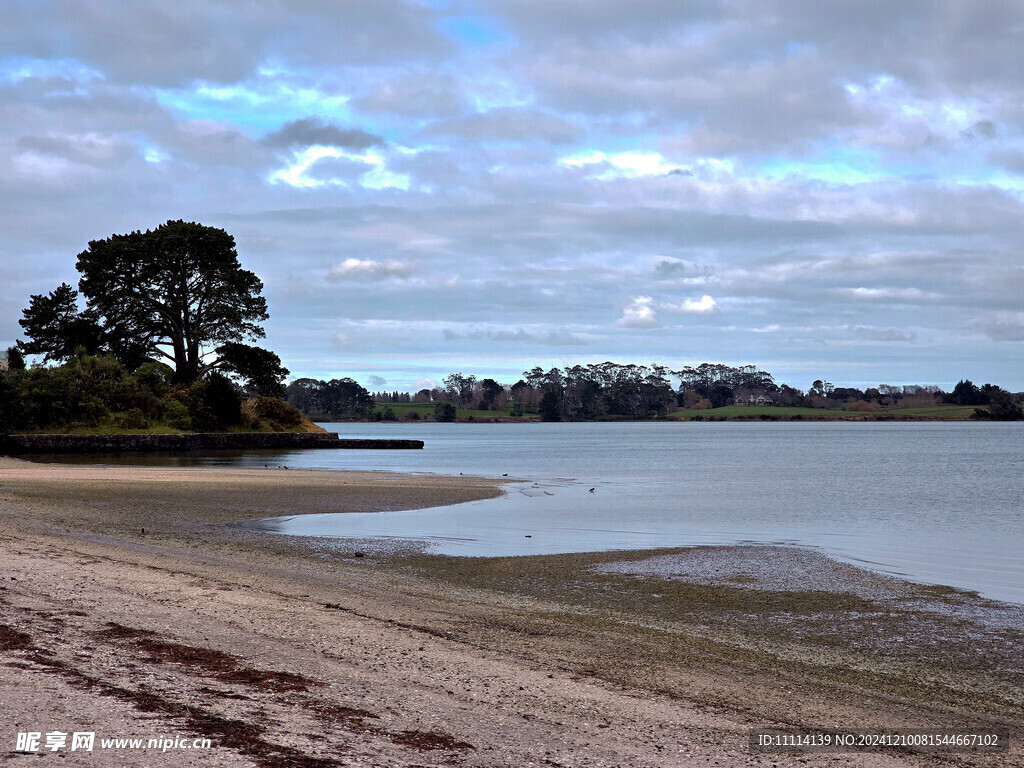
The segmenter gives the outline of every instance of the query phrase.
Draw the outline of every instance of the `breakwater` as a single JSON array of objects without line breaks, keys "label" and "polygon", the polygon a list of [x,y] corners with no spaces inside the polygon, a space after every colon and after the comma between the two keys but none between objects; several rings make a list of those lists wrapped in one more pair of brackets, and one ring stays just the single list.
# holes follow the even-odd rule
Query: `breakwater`
[{"label": "breakwater", "polygon": [[180,434],[109,434],[91,435],[69,434],[30,434],[0,435],[0,454],[12,455],[29,454],[135,453],[165,453],[218,450],[340,449],[421,449],[424,441],[401,439],[340,439],[337,433],[306,433],[272,432],[268,433],[202,433]]}]

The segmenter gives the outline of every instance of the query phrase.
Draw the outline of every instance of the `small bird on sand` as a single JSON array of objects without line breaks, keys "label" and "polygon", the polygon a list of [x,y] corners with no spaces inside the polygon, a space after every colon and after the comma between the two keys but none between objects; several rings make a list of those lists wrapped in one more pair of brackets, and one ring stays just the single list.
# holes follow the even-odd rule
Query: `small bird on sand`
[{"label": "small bird on sand", "polygon": [[595,488],[592,488],[588,490],[590,493],[594,493],[595,492]]}]

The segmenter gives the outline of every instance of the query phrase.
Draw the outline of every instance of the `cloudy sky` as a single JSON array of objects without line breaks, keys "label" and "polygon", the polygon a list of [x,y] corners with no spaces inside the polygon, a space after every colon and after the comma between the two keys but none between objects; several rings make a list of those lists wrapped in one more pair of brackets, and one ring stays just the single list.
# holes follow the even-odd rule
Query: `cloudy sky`
[{"label": "cloudy sky", "polygon": [[822,377],[839,384],[932,383],[948,386],[963,376],[1024,390],[1024,53],[1024,5],[1017,0],[954,1],[686,0],[252,0],[5,0],[0,56],[0,346],[14,341],[28,296],[77,279],[73,261],[88,241],[181,218],[224,228],[236,237],[242,262],[263,278],[271,313],[267,343],[296,375],[352,376],[368,386],[405,390],[459,369],[512,382],[525,367],[583,362],[756,363],[798,387]]}]

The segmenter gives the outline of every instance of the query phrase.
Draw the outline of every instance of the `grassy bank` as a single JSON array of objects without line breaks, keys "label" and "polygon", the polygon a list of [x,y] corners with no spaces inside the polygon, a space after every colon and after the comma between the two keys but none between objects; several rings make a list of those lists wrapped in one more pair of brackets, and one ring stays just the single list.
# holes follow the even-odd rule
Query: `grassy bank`
[{"label": "grassy bank", "polygon": [[748,406],[732,405],[723,407],[701,410],[681,409],[670,414],[668,418],[682,420],[706,419],[713,420],[749,420],[753,419],[774,420],[923,420],[963,421],[972,419],[976,406],[941,405],[921,408],[886,408],[879,411],[855,411],[844,408],[830,409],[792,406]]},{"label": "grassy bank", "polygon": [[[194,434],[195,430],[183,430],[163,424],[155,424],[142,428],[123,428],[111,422],[94,425],[73,425],[56,428],[52,427],[29,430],[20,430],[9,433],[30,435],[37,434],[105,435],[173,435]],[[303,418],[298,425],[285,426],[263,422],[252,428],[232,427],[217,431],[228,434],[285,432],[301,433],[324,432],[323,428]]]},{"label": "grassy bank", "polygon": [[[436,403],[377,403],[375,410],[382,418],[389,407],[398,421],[433,419]],[[500,411],[456,408],[456,421],[496,421],[535,422],[540,420],[539,414],[530,413],[520,417],[514,417],[506,410]]]},{"label": "grassy bank", "polygon": [[[930,421],[965,421],[972,419],[976,406],[941,405],[918,408],[887,408],[874,412],[856,411],[843,408],[830,409],[793,406],[753,406],[732,405],[711,409],[679,409],[661,417],[636,420],[708,420],[747,421],[751,420],[860,421],[899,420]],[[378,403],[374,411],[383,418],[387,409],[391,410],[396,421],[411,421],[434,420],[435,403]],[[522,416],[513,416],[507,411],[480,410],[457,408],[456,422],[540,422],[540,414],[528,413]],[[624,416],[601,420],[632,421]]]}]

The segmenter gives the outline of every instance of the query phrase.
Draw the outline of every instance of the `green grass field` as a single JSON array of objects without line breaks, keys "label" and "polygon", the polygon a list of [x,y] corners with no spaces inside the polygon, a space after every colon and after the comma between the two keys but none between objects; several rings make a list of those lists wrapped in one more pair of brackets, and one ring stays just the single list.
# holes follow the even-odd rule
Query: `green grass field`
[{"label": "green grass field", "polygon": [[807,419],[831,419],[848,417],[852,415],[847,412],[805,407],[783,406],[748,406],[732,405],[723,407],[702,410],[680,409],[670,414],[669,418],[676,419],[691,420],[698,416],[704,419],[724,419],[751,418],[755,419],[776,417],[789,419],[798,416]]},{"label": "green grass field", "polygon": [[[893,418],[936,420],[968,420],[973,416],[974,406],[943,405],[919,408],[895,408],[872,412],[790,406],[750,406],[733,405],[703,410],[679,409],[667,415],[669,420],[728,420],[744,419],[767,420],[774,418],[788,420],[797,417],[804,420],[837,420]],[[427,416],[434,417],[435,403],[377,403],[376,411],[382,414],[390,406],[398,421],[406,420],[409,413],[417,413],[421,419]],[[513,420],[507,411],[473,410],[458,408],[456,420],[492,421],[496,419]],[[539,414],[526,414],[515,421],[539,421]]]},{"label": "green grass field", "polygon": [[[944,420],[966,420],[972,417],[976,406],[942,405],[929,407],[913,408],[897,408],[884,411],[889,414],[914,418],[932,418]],[[987,410],[985,406],[981,407]]]},{"label": "green grass field", "polygon": [[743,406],[733,405],[724,407],[702,410],[693,410],[681,409],[670,414],[669,418],[685,420],[692,420],[699,415],[704,419],[770,419],[774,417],[782,419],[791,419],[797,416],[807,420],[847,420],[865,416],[869,419],[892,418],[954,420],[967,420],[972,417],[975,406],[943,405],[919,408],[895,408],[874,412],[853,411],[844,409],[827,409],[787,406]]},{"label": "green grass field", "polygon": [[[406,419],[409,413],[417,413],[421,419],[428,415],[433,417],[435,410],[436,404],[432,403],[377,403],[375,410],[382,414],[386,408],[391,408],[395,415],[397,420],[401,421]],[[508,411],[480,410],[456,408],[456,418],[460,420],[467,420],[470,416],[474,420],[512,419]],[[537,421],[540,417],[536,414],[527,414],[515,420],[528,421]]]},{"label": "green grass field", "polygon": [[99,425],[89,426],[71,426],[53,427],[40,430],[32,430],[23,432],[22,434],[68,434],[91,435],[126,434],[142,435],[153,434],[185,434],[185,431],[159,424],[145,428],[133,429],[120,428],[110,423],[104,423]]}]

